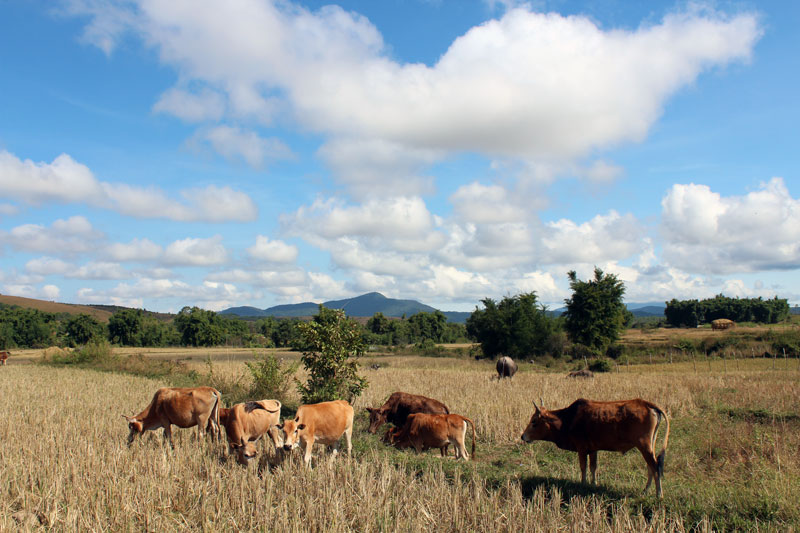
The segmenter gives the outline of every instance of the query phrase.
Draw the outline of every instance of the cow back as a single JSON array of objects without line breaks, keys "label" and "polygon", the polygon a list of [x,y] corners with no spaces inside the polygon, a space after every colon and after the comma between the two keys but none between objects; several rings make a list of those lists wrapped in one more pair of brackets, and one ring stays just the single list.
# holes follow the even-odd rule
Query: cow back
[{"label": "cow back", "polygon": [[387,421],[392,423],[399,428],[404,425],[409,415],[418,413],[431,414],[449,414],[449,410],[445,404],[433,398],[401,392],[394,392],[381,409],[386,409],[386,415]]},{"label": "cow back", "polygon": [[658,407],[641,399],[601,402],[579,399],[563,410],[555,411],[561,419],[564,436],[571,445],[565,449],[579,449],[617,451],[624,452],[631,449],[644,440],[650,441],[658,422],[657,415],[652,411]]}]

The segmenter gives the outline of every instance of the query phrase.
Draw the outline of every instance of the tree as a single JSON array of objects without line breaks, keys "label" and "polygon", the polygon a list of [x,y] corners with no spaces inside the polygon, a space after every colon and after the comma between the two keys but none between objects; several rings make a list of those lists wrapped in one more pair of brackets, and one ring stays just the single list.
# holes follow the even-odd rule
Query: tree
[{"label": "tree", "polygon": [[340,310],[327,309],[320,304],[318,313],[311,322],[301,323],[298,326],[303,342],[306,347],[301,359],[308,374],[308,381],[304,384],[298,382],[298,388],[304,403],[314,403],[342,399],[352,402],[367,387],[367,380],[358,375],[358,364],[356,359],[365,353],[361,333],[361,328],[354,322],[346,318],[345,313]]},{"label": "tree", "polygon": [[482,300],[485,309],[476,309],[466,321],[466,333],[479,342],[484,356],[494,358],[501,354],[522,359],[547,353],[556,330],[554,320],[547,316],[545,307],[539,304],[535,291],[514,296],[506,296],[499,304],[489,298]]},{"label": "tree", "polygon": [[141,310],[137,309],[119,309],[110,317],[108,326],[109,334],[109,340],[113,343],[126,346],[140,346],[143,318],[143,314]]},{"label": "tree", "polygon": [[104,326],[90,315],[84,313],[71,317],[67,322],[65,326],[66,333],[69,339],[69,343],[73,346],[87,344],[92,338],[100,338],[105,336],[105,330]]},{"label": "tree", "polygon": [[175,316],[174,323],[181,336],[182,345],[193,346],[215,346],[223,343],[225,337],[225,333],[220,320],[215,312],[201,309],[197,307],[191,307],[186,306]]},{"label": "tree", "polygon": [[571,298],[565,300],[567,309],[565,313],[565,327],[571,341],[582,344],[600,352],[605,352],[608,346],[617,340],[628,318],[628,312],[623,302],[625,286],[614,274],[604,274],[601,269],[595,267],[593,280],[583,281],[577,278],[575,271],[567,272],[573,294]]}]

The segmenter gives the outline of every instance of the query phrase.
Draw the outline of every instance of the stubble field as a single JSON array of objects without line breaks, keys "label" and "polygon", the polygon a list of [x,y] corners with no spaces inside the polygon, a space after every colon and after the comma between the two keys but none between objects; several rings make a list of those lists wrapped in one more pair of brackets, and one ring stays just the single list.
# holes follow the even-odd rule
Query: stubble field
[{"label": "stubble field", "polygon": [[[313,471],[294,460],[275,465],[271,451],[263,446],[258,462],[244,469],[227,456],[223,444],[197,441],[195,430],[175,430],[175,451],[162,444],[160,430],[126,447],[127,428],[121,415],[139,412],[162,382],[127,375],[35,365],[16,365],[0,368],[0,530],[171,531],[219,530],[304,531],[674,531],[724,529],[797,530],[800,523],[800,378],[797,364],[773,370],[769,360],[744,360],[737,368],[683,364],[626,367],[590,380],[576,380],[526,364],[512,382],[491,380],[492,364],[460,358],[378,357],[382,368],[363,370],[371,385],[356,403],[353,456],[329,461],[324,449],[315,450]],[[548,408],[562,407],[580,397],[602,400],[644,397],[667,411],[672,421],[662,501],[642,492],[646,479],[644,461],[635,449],[626,455],[600,452],[597,487],[581,485],[576,455],[546,443],[524,444],[519,438],[532,412],[531,400],[542,398]],[[378,406],[396,389],[442,399],[453,411],[473,419],[478,430],[477,460],[468,463],[438,458],[438,452],[417,453],[387,448],[366,431],[365,406]],[[246,379],[241,358],[212,353],[216,375]],[[202,371],[207,353],[183,351],[181,357]],[[659,430],[657,448],[663,442],[663,427]]]}]

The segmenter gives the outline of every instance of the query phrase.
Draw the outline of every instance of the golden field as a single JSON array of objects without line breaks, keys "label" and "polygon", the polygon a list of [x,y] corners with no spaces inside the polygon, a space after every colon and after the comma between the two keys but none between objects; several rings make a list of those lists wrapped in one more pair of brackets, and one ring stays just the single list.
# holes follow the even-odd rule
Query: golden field
[{"label": "golden field", "polygon": [[[113,531],[526,531],[675,531],[724,529],[797,530],[800,519],[800,372],[794,359],[773,370],[771,360],[741,360],[737,369],[732,362],[662,364],[623,367],[590,380],[576,380],[526,364],[512,381],[494,381],[492,363],[465,359],[382,356],[362,360],[370,386],[356,402],[353,457],[328,461],[323,449],[315,450],[314,470],[306,471],[298,460],[273,465],[272,452],[265,446],[257,464],[239,467],[220,443],[197,441],[195,429],[175,430],[175,451],[162,444],[160,430],[126,447],[127,427],[121,415],[137,413],[149,402],[155,389],[168,383],[121,374],[15,363],[0,370],[0,530]],[[642,492],[646,479],[644,461],[635,450],[625,455],[600,453],[597,487],[581,486],[576,454],[558,450],[550,443],[523,444],[519,438],[532,412],[531,400],[542,398],[549,408],[563,407],[580,396],[599,400],[644,397],[668,412],[671,422],[663,501]],[[477,459],[468,463],[439,458],[434,450],[420,455],[388,448],[366,432],[365,406],[378,406],[396,389],[438,398],[456,412],[474,420],[478,430]],[[207,371],[206,358],[211,357],[214,375],[235,379],[248,379],[242,361],[252,357],[252,351],[177,350],[159,356],[179,358],[200,372]],[[375,360],[383,366],[376,371],[367,367]],[[657,449],[663,441],[663,425],[658,434]],[[296,396],[284,403],[296,405]]]}]

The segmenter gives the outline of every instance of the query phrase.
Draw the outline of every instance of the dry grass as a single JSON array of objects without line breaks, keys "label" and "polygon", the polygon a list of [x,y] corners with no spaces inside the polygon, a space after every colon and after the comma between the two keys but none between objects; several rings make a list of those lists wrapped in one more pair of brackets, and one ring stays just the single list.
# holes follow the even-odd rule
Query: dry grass
[{"label": "dry grass", "polygon": [[[724,373],[674,369],[669,365],[629,368],[589,380],[574,380],[526,367],[511,381],[493,382],[491,362],[408,357],[381,357],[384,368],[364,371],[371,385],[357,403],[354,457],[325,461],[322,450],[315,450],[315,469],[307,472],[295,461],[271,468],[269,452],[247,469],[224,456],[222,445],[196,442],[194,430],[177,430],[175,452],[162,445],[159,432],[127,449],[125,424],[120,415],[140,410],[163,383],[125,375],[33,365],[5,367],[0,374],[0,531],[35,529],[109,531],[192,531],[197,530],[328,531],[677,531],[734,528],[784,531],[799,524],[796,502],[800,499],[800,371],[775,371],[763,366]],[[576,456],[544,442],[526,446],[518,439],[532,411],[531,400],[542,397],[547,407],[562,407],[578,397],[605,399],[642,396],[668,411],[672,424],[663,502],[640,495],[646,479],[643,460],[636,454],[600,454],[599,487],[580,486]],[[478,429],[478,461],[467,463],[387,449],[365,431],[364,407],[377,405],[398,388],[442,399],[453,411],[474,419]],[[231,353],[215,355],[214,372],[234,376],[245,366]],[[193,356],[190,363],[202,365],[203,358]]]},{"label": "dry grass", "polygon": [[97,320],[103,323],[107,323],[112,313],[108,311],[78,304],[67,304],[16,296],[0,295],[0,303],[8,305],[13,305],[25,308],[29,308],[51,313],[67,313],[72,315],[87,314],[93,317]]}]

